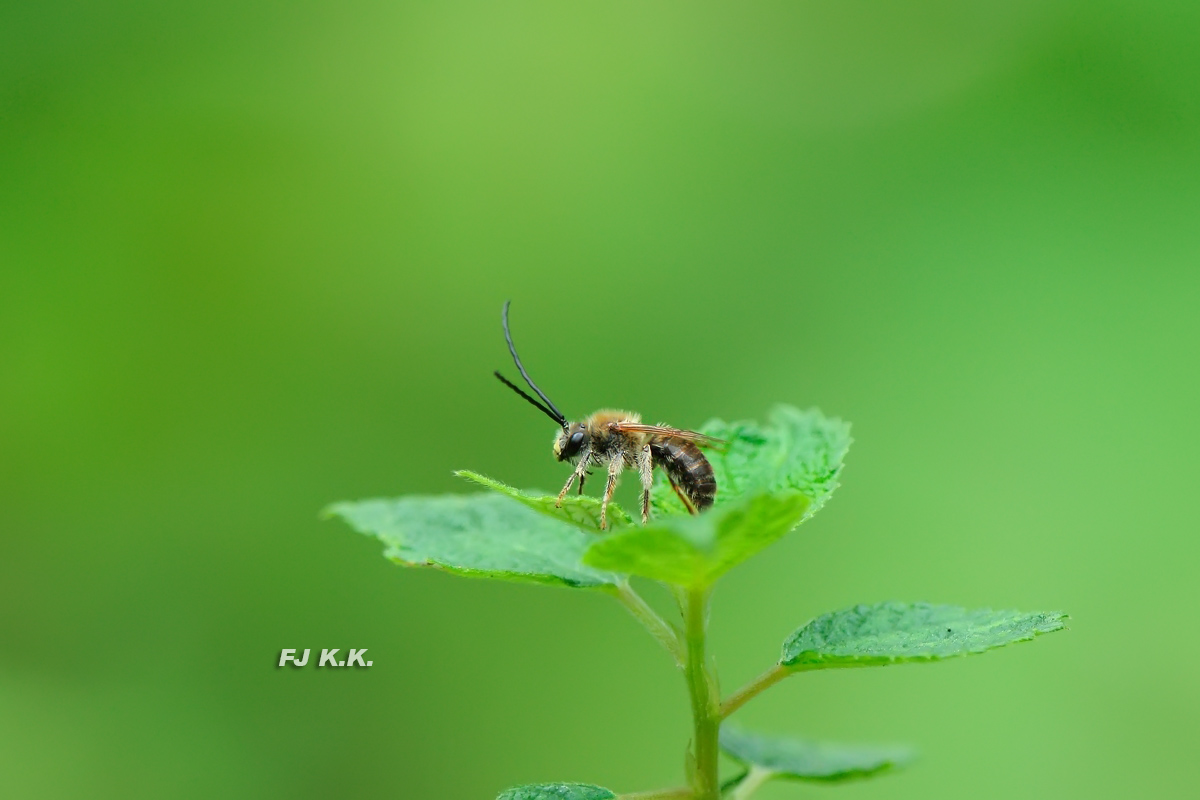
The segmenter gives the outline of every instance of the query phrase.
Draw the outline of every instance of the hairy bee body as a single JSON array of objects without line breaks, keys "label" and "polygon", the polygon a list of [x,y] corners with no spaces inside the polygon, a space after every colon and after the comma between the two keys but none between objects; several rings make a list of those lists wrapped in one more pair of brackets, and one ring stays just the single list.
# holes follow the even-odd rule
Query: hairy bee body
[{"label": "hairy bee body", "polygon": [[[644,433],[621,432],[615,427],[623,423],[640,423],[640,417],[637,413],[617,410],[599,410],[578,424],[586,431],[588,448],[607,462],[619,454],[626,458],[626,467],[636,466],[636,457],[630,457],[648,443],[650,437]],[[557,433],[556,438],[562,435]]]},{"label": "hairy bee body", "polygon": [[623,469],[638,470],[642,485],[642,520],[648,521],[653,468],[661,465],[666,472],[671,484],[688,510],[694,513],[712,506],[717,488],[712,466],[695,443],[687,438],[696,434],[660,425],[642,425],[638,413],[602,409],[580,422],[568,424],[554,436],[554,455],[561,461],[578,459],[575,470],[558,497],[559,504],[577,478],[581,494],[589,466],[595,465],[607,468],[608,478],[601,510],[601,529],[606,527],[607,507]]}]

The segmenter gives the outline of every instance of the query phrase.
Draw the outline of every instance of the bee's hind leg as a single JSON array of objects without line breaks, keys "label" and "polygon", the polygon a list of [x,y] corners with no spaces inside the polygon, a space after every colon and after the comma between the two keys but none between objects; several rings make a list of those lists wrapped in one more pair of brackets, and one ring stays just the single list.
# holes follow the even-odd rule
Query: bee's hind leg
[{"label": "bee's hind leg", "polygon": [[697,511],[694,505],[668,471],[668,476],[671,486],[686,509],[689,513],[695,515]]},{"label": "bee's hind leg", "polygon": [[579,493],[582,494],[583,483],[588,466],[590,462],[590,453],[586,450],[581,453],[579,462],[577,466],[558,495],[555,506],[561,508],[563,500],[569,490],[577,478],[580,482]]},{"label": "bee's hind leg", "polygon": [[646,524],[649,518],[650,504],[650,494],[653,483],[653,463],[650,447],[647,443],[638,454],[638,466],[642,487],[642,523]]}]

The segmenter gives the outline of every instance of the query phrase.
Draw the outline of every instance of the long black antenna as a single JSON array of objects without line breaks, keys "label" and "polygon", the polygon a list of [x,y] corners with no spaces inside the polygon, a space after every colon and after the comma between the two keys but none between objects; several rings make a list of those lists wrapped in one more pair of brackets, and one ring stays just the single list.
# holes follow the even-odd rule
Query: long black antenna
[{"label": "long black antenna", "polygon": [[557,423],[566,428],[565,421],[559,417],[539,402],[507,379],[497,371],[493,373],[498,379],[544,413],[551,417]]},{"label": "long black antenna", "polygon": [[502,320],[505,337],[508,347],[515,363],[521,375],[529,386],[545,404],[540,403],[501,375],[498,370],[494,372],[495,376],[511,389],[552,418],[565,430],[567,426],[567,421],[564,415],[530,378],[517,353],[510,331],[508,319],[509,308],[511,301],[505,301],[502,313]]}]

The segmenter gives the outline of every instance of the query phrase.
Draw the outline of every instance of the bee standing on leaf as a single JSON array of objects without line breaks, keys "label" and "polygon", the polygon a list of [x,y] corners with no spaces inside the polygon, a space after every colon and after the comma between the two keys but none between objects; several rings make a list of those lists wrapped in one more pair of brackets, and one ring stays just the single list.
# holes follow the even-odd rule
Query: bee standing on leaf
[{"label": "bee standing on leaf", "polygon": [[637,413],[613,410],[600,410],[580,422],[570,422],[529,377],[517,354],[509,328],[508,317],[509,302],[505,302],[502,315],[503,328],[508,347],[521,376],[543,402],[539,402],[496,371],[497,378],[556,422],[563,429],[554,436],[553,451],[557,460],[576,463],[575,469],[559,494],[556,506],[561,507],[563,499],[575,481],[579,482],[578,491],[581,495],[589,467],[595,465],[607,468],[607,481],[602,501],[600,525],[601,530],[607,529],[607,509],[623,469],[637,469],[642,483],[642,523],[648,522],[654,468],[662,465],[674,490],[690,513],[696,513],[713,505],[717,487],[712,467],[699,448],[721,445],[723,441],[697,432],[660,425],[643,425]]}]

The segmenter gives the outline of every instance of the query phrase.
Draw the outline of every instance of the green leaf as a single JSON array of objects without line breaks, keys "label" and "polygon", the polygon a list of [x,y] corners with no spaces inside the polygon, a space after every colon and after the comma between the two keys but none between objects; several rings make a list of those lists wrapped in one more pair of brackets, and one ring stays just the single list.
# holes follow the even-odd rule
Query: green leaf
[{"label": "green leaf", "polygon": [[[811,499],[806,518],[821,508],[837,486],[843,460],[850,445],[849,424],[839,419],[825,417],[816,409],[802,411],[791,406],[781,405],[772,408],[765,426],[753,421],[724,422],[718,419],[706,423],[699,431],[727,441],[725,448],[706,450],[706,456],[713,467],[718,489],[715,501],[715,508],[757,492],[773,493],[794,490]],[[652,492],[652,506],[661,516],[687,514],[665,475],[660,473]]]},{"label": "green leaf", "polygon": [[812,781],[833,782],[869,777],[910,762],[915,755],[911,749],[899,746],[846,745],[753,734],[728,725],[723,725],[720,732],[720,746],[734,758],[748,766],[758,766],[780,777]]},{"label": "green leaf", "polygon": [[497,800],[610,800],[617,796],[608,789],[592,785],[573,783],[556,783],[552,784],[526,785],[507,790],[498,796]]},{"label": "green leaf", "polygon": [[726,446],[706,451],[719,487],[713,509],[696,516],[690,516],[661,472],[651,493],[654,516],[649,524],[602,537],[589,548],[583,560],[590,565],[691,587],[709,586],[725,572],[764,549],[821,508],[836,487],[842,461],[850,443],[849,426],[840,420],[826,418],[815,410],[804,411],[780,405],[770,413],[768,423],[711,421],[702,427],[702,432],[726,440]]},{"label": "green leaf", "polygon": [[934,660],[976,653],[1062,629],[1067,615],[1061,613],[973,610],[952,606],[915,603],[886,602],[874,605],[862,605],[818,617],[793,633],[784,643],[780,664],[796,670],[832,667],[851,667]]},{"label": "green leaf", "polygon": [[794,491],[760,493],[726,504],[696,516],[671,516],[596,539],[584,554],[584,562],[594,567],[628,573],[684,586],[698,587],[710,585],[733,566],[747,559],[784,535],[801,521],[810,505],[808,498]]},{"label": "green leaf", "polygon": [[[495,480],[470,471],[460,470],[455,475],[506,495],[538,512],[569,523],[588,532],[600,533],[601,500],[590,496],[572,495],[565,496],[561,507],[556,507],[557,496],[526,493]],[[609,531],[616,530],[630,525],[631,520],[627,513],[616,503],[610,503],[608,510]]]},{"label": "green leaf", "polygon": [[361,533],[377,537],[386,545],[385,556],[406,566],[431,566],[462,575],[585,588],[606,587],[618,583],[618,576],[581,563],[581,556],[594,538],[563,522],[537,513],[498,493],[381,499],[339,503],[330,507],[327,513],[339,516]]},{"label": "green leaf", "polygon": [[[660,471],[652,496],[656,515],[647,526],[636,525],[617,504],[609,504],[610,531],[599,533],[600,499],[569,494],[558,508],[556,496],[524,492],[467,470],[455,474],[495,491],[506,503],[484,502],[482,498],[419,498],[339,504],[331,509],[364,533],[376,535],[389,545],[388,556],[405,564],[438,566],[459,573],[584,587],[611,584],[619,579],[611,571],[626,572],[690,587],[708,586],[726,571],[776,541],[819,508],[836,486],[841,462],[850,442],[847,424],[822,417],[819,412],[780,406],[772,411],[768,424],[711,422],[704,430],[727,441],[727,447],[708,451],[719,485],[715,508],[696,516],[686,513]],[[540,515],[540,519],[521,513],[520,505]],[[579,535],[561,523],[598,536]]]}]

